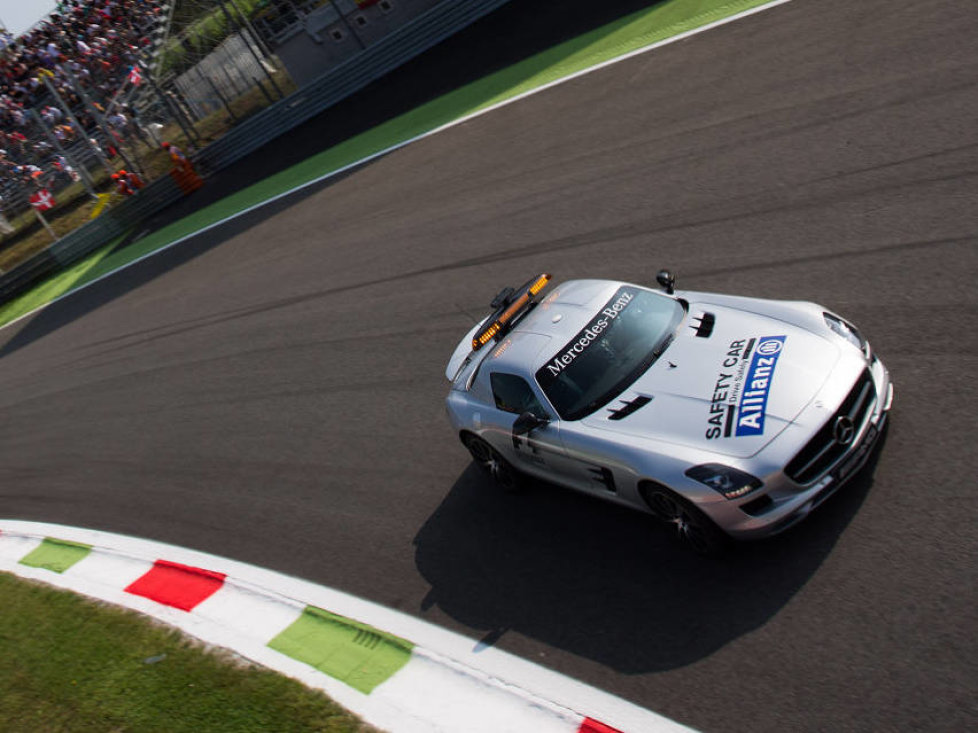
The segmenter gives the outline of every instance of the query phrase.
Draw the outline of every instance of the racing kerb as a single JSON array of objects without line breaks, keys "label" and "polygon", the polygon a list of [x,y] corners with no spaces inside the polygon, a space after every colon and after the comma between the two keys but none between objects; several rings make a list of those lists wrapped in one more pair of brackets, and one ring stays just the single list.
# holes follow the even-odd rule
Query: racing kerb
[{"label": "racing kerb", "polygon": [[160,543],[105,532],[40,523],[0,520],[0,569],[148,614],[208,643],[218,645],[321,690],[372,725],[395,732],[464,731],[474,733],[508,731],[551,733],[679,732],[691,730],[657,714],[509,654],[387,608],[309,582],[220,557]]}]

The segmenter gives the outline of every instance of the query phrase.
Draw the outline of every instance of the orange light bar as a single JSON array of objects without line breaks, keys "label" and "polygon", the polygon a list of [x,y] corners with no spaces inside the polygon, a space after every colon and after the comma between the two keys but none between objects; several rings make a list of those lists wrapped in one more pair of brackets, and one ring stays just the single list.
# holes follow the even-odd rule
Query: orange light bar
[{"label": "orange light bar", "polygon": [[544,288],[551,278],[550,273],[544,273],[530,287],[528,291],[531,296],[535,296]]},{"label": "orange light bar", "polygon": [[514,316],[529,302],[530,298],[529,293],[525,293],[511,303],[499,318],[497,323],[505,324]]},{"label": "orange light bar", "polygon": [[537,295],[546,285],[551,278],[551,274],[543,274],[535,281],[517,298],[512,302],[494,322],[494,323],[471,340],[473,350],[479,350],[500,332],[505,324],[521,312],[527,305],[533,296]]},{"label": "orange light bar", "polygon": [[501,328],[499,321],[495,321],[490,327],[474,338],[472,342],[473,350],[478,350],[494,337],[498,333]]}]

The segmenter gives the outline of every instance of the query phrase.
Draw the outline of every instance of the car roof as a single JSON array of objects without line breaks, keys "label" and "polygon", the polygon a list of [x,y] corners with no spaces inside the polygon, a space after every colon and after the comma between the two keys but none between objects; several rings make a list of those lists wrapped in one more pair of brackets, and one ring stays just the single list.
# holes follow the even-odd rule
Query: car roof
[{"label": "car roof", "polygon": [[532,377],[541,365],[576,335],[595,315],[599,307],[606,303],[623,283],[609,280],[574,280],[560,284],[544,297],[537,306],[518,322],[516,326],[494,347],[487,360],[490,370],[522,374]]}]

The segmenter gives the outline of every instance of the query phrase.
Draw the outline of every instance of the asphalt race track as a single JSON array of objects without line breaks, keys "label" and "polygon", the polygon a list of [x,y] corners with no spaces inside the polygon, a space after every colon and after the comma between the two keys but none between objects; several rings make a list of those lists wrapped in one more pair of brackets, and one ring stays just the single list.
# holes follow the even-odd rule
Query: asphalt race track
[{"label": "asphalt race track", "polygon": [[[170,542],[288,572],[365,597],[502,647],[706,731],[967,730],[978,726],[975,457],[978,293],[978,7],[967,0],[799,0],[582,77],[392,153],[333,183],[246,217],[125,271],[0,333],[0,516],[105,529]],[[546,270],[560,279],[593,275],[651,281],[661,265],[677,271],[680,287],[821,302],[858,323],[893,373],[897,395],[886,445],[856,481],[792,532],[709,563],[688,555],[643,516],[541,485],[525,496],[498,496],[475,470],[444,419],[445,364],[456,343],[499,288]]]}]

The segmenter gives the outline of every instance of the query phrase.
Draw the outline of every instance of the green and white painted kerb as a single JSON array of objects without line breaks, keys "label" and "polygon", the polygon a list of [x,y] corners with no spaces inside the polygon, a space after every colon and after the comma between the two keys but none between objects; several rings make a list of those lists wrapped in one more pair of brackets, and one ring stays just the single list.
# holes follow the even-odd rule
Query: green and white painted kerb
[{"label": "green and white painted kerb", "polygon": [[669,719],[522,659],[418,619],[335,590],[250,565],[170,545],[93,530],[30,522],[0,520],[0,569],[148,614],[208,643],[220,646],[326,692],[337,702],[379,728],[399,732],[463,731],[470,732],[596,733],[689,731]]}]

